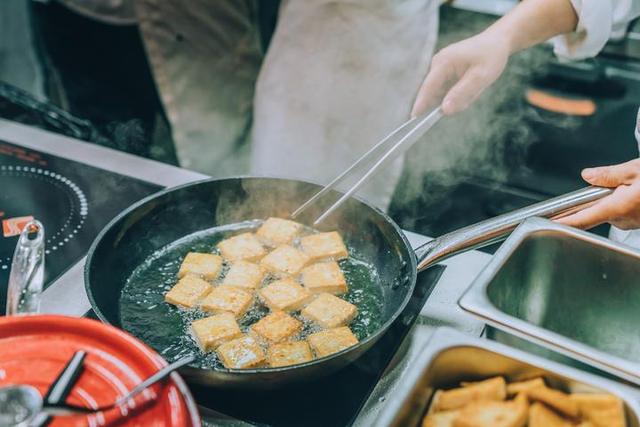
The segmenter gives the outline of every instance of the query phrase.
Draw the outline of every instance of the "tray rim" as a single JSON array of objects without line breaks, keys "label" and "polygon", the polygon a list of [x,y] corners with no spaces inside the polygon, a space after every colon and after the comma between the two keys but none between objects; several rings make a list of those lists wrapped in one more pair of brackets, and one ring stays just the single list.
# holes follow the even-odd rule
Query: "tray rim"
[{"label": "tray rim", "polygon": [[393,425],[403,403],[409,399],[416,384],[422,376],[426,374],[431,367],[434,360],[441,354],[448,350],[463,347],[474,347],[501,355],[571,379],[584,384],[601,389],[622,399],[640,422],[640,390],[636,390],[630,386],[550,360],[526,352],[488,339],[470,336],[450,327],[438,327],[427,342],[412,361],[414,368],[399,387],[394,395],[380,413],[376,427],[389,426]]},{"label": "tray rim", "polygon": [[526,220],[519,226],[496,252],[492,258],[458,300],[458,305],[467,312],[481,319],[490,326],[587,364],[631,382],[640,385],[640,364],[608,353],[558,333],[549,330],[508,314],[497,308],[488,298],[487,289],[494,278],[524,241],[534,234],[547,231],[559,233],[565,236],[583,241],[637,258],[640,263],[640,250],[631,247],[588,232],[553,222],[546,219],[534,217]]}]

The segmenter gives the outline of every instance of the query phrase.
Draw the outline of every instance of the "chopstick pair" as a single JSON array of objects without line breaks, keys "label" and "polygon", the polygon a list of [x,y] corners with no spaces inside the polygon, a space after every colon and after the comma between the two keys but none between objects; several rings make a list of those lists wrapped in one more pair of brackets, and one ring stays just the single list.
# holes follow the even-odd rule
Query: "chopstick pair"
[{"label": "chopstick pair", "polygon": [[408,149],[431,129],[443,116],[441,106],[439,106],[428,114],[410,119],[394,130],[374,146],[361,157],[292,213],[290,217],[294,219],[310,206],[340,183],[352,177],[357,177],[356,171],[374,163],[338,200],[321,214],[313,223],[315,227],[334,212],[360,188],[381,167],[397,157]]}]

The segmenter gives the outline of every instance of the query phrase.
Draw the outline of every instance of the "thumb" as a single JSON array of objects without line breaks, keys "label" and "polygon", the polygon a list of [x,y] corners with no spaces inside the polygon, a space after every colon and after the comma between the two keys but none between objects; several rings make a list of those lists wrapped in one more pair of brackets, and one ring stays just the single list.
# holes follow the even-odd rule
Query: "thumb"
[{"label": "thumb", "polygon": [[637,176],[640,168],[636,160],[628,162],[616,165],[584,169],[581,175],[589,184],[605,187],[616,187],[624,184],[631,185]]}]

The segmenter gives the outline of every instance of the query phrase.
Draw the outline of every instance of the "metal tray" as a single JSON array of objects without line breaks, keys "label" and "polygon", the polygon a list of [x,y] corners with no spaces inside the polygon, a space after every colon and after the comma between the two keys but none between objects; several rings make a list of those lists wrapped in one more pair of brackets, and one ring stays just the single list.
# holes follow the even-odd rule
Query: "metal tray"
[{"label": "metal tray", "polygon": [[463,309],[482,318],[491,326],[565,355],[640,385],[640,334],[637,329],[640,324],[640,252],[626,246],[595,235],[534,217],[518,227],[496,253],[458,302]]},{"label": "metal tray", "polygon": [[640,422],[639,392],[624,385],[554,362],[546,360],[489,340],[470,337],[450,328],[439,328],[413,362],[414,368],[381,412],[376,426],[418,426],[428,407],[435,389],[458,386],[461,381],[479,380],[500,374],[511,380],[543,376],[550,386],[570,392],[612,393],[622,399],[624,403],[628,427],[638,427]]}]

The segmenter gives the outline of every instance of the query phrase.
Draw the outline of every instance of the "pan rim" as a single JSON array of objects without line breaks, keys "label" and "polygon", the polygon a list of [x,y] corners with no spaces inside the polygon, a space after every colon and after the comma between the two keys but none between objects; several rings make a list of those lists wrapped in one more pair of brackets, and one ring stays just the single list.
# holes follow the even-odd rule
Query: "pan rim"
[{"label": "pan rim", "polygon": [[[400,238],[408,252],[411,265],[409,271],[410,277],[409,290],[395,312],[373,333],[369,335],[355,345],[333,354],[304,363],[288,366],[272,368],[228,369],[207,369],[188,366],[184,369],[196,371],[213,372],[222,374],[247,375],[252,375],[268,373],[288,372],[304,369],[339,357],[352,351],[357,347],[361,347],[370,343],[375,342],[385,333],[401,314],[407,306],[414,292],[417,276],[417,262],[415,251],[402,230],[393,219],[380,209],[360,198],[352,196],[355,200],[372,210],[386,221]],[[155,199],[175,191],[212,182],[255,179],[294,182],[312,185],[322,188],[321,184],[303,180],[282,177],[247,175],[240,175],[218,178],[207,178],[171,187],[164,188],[143,198],[121,211],[101,229],[88,250],[83,271],[84,288],[92,309],[101,322],[118,328],[126,333],[131,334],[121,327],[112,324],[101,311],[95,299],[89,283],[90,270],[96,249],[113,226],[137,209]]]}]

